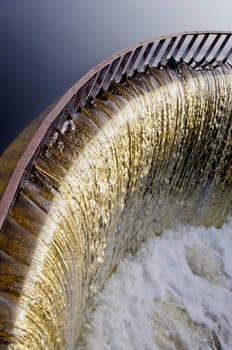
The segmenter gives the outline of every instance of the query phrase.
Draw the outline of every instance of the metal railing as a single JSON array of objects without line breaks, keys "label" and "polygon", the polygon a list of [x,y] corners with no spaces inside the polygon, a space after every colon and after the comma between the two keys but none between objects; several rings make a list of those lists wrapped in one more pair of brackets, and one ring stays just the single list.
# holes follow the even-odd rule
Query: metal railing
[{"label": "metal railing", "polygon": [[232,32],[185,32],[172,35],[159,37],[154,39],[141,42],[116,54],[105,60],[92,69],[69,90],[61,99],[44,120],[20,159],[11,177],[0,203],[0,230],[2,229],[10,210],[25,179],[29,173],[38,156],[48,142],[53,132],[60,129],[65,120],[79,110],[89,101],[95,98],[100,92],[108,89],[113,80],[118,82],[125,76],[129,77],[138,72],[145,71],[148,66],[153,67],[159,67],[166,66],[171,58],[177,62],[184,62],[194,68],[199,67],[205,68],[208,65],[217,66],[225,62],[232,67]]}]

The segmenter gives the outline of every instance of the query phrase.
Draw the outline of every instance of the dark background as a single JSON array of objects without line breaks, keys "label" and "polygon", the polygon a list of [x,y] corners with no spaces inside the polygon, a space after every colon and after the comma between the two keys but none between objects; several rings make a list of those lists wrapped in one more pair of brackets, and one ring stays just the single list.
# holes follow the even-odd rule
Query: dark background
[{"label": "dark background", "polygon": [[63,94],[84,74],[91,68],[105,58],[118,51],[139,41],[161,35],[187,30],[232,30],[232,0],[226,0],[217,1],[211,0],[77,0],[0,0],[0,146],[0,154],[25,126],[44,109]]}]

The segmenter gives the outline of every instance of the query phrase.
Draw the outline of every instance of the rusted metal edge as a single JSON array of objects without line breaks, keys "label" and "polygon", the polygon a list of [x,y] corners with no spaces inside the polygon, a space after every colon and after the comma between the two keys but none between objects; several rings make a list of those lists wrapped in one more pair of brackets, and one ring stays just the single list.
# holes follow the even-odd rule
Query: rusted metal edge
[{"label": "rusted metal edge", "polygon": [[[174,59],[182,49],[183,51],[178,60],[185,60],[191,50],[193,50],[192,55],[186,63],[191,64],[194,62],[202,64],[206,62],[208,56],[212,51],[216,43],[223,37],[223,42],[216,50],[215,56],[209,60],[211,62],[219,57],[227,42],[231,40],[232,36],[232,31],[196,31],[192,32],[185,32],[157,37],[157,38],[139,42],[119,52],[104,60],[93,68],[68,90],[46,117],[18,162],[0,202],[0,232],[14,203],[17,195],[41,150],[47,144],[52,133],[61,126],[63,122],[79,108],[83,107],[88,99],[96,97],[98,93],[101,89],[106,90],[114,79],[118,82],[124,74],[131,76],[136,70],[140,71],[148,65],[165,65],[164,59],[169,57],[168,56],[174,47],[173,55]],[[206,48],[204,55],[199,62],[195,61],[197,57],[210,37],[216,36],[212,40]],[[229,60],[232,53],[231,45],[222,59]],[[201,39],[194,51],[193,49],[199,37]],[[191,40],[185,48],[184,44],[189,37]],[[162,52],[158,62],[154,63],[160,52]],[[167,43],[166,49],[164,48]]]}]

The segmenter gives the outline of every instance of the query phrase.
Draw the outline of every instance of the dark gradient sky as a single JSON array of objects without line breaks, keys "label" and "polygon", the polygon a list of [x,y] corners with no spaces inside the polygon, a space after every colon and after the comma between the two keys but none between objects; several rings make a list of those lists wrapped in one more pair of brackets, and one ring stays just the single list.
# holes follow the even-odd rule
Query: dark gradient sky
[{"label": "dark gradient sky", "polygon": [[186,30],[232,30],[232,0],[226,0],[138,0],[0,0],[0,121],[0,154],[23,128],[47,106],[65,93],[67,89],[92,67],[111,54],[139,41],[161,35]]}]

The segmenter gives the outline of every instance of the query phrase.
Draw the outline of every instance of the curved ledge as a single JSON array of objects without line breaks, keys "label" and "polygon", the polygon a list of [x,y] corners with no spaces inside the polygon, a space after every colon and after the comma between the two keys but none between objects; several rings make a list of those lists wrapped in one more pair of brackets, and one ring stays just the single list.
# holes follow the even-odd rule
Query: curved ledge
[{"label": "curved ledge", "polygon": [[99,92],[106,91],[109,87],[112,81],[119,82],[123,75],[132,76],[136,71],[141,72],[147,67],[157,67],[166,66],[167,62],[170,57],[174,58],[177,62],[184,62],[193,67],[199,66],[203,67],[208,64],[216,65],[223,63],[227,63],[231,66],[232,46],[232,32],[205,31],[199,32],[194,32],[184,32],[160,37],[150,40],[143,41],[117,53],[99,64],[91,70],[71,88],[60,100],[48,115],[43,122],[25,151],[17,165],[13,174],[0,202],[0,229],[2,228],[7,217],[8,213],[14,202],[21,185],[29,172],[36,158],[46,145],[48,141],[55,129],[59,129],[68,116],[72,114],[87,103],[88,99],[93,100]]}]

